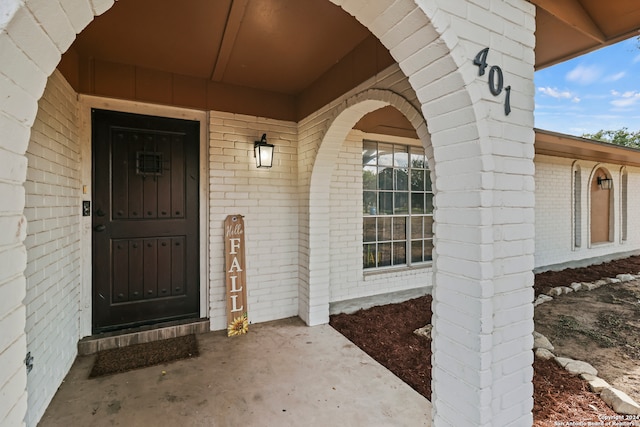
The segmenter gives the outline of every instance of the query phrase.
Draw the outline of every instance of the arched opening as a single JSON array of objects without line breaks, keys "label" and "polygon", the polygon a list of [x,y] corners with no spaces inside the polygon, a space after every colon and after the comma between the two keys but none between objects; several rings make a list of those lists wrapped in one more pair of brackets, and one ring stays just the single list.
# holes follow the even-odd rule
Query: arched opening
[{"label": "arched opening", "polygon": [[[369,307],[376,301],[396,302],[401,297],[420,296],[429,292],[432,285],[431,265],[433,243],[433,196],[429,166],[423,143],[418,137],[413,124],[392,104],[364,115],[347,135],[337,154],[330,182],[329,243],[328,251],[329,261],[329,306],[331,314]],[[389,109],[394,109],[396,136],[376,132],[379,123],[376,119],[377,114],[390,114]]]},{"label": "arched opening", "polygon": [[573,233],[573,249],[576,250],[582,246],[582,176],[580,164],[576,161],[573,165],[572,170],[573,170],[572,183],[573,192],[572,193],[572,201],[573,207],[572,211]]},{"label": "arched opening", "polygon": [[595,170],[592,177],[590,188],[590,240],[591,244],[595,244],[609,242],[613,240],[613,230],[612,199],[613,181],[608,171],[604,168],[600,167]]},{"label": "arched opening", "polygon": [[620,184],[620,229],[620,238],[623,243],[628,240],[628,173],[627,168],[623,166],[620,171],[621,175]]},{"label": "arched opening", "polygon": [[[417,109],[406,99],[390,90],[370,89],[348,99],[332,112],[314,163],[311,176],[309,198],[309,215],[310,219],[309,244],[310,258],[330,260],[330,251],[331,185],[329,185],[342,145],[355,125],[368,114],[391,105],[406,118],[425,152],[433,175],[435,164],[432,154],[432,149],[426,123]],[[331,266],[328,261],[321,269],[310,269],[308,280],[299,294],[323,295],[319,298],[300,299],[300,314],[308,324],[328,323],[331,294],[330,289]],[[361,201],[354,212],[362,212]],[[363,200],[363,195],[360,191],[357,200]],[[361,172],[362,165],[360,156],[358,167]],[[366,117],[361,125],[366,128]],[[358,264],[363,265],[359,254]],[[361,241],[363,237],[361,233],[357,238]],[[362,217],[359,217],[358,224],[362,223]],[[357,150],[361,154],[363,149]],[[361,224],[358,229],[363,230]]]}]

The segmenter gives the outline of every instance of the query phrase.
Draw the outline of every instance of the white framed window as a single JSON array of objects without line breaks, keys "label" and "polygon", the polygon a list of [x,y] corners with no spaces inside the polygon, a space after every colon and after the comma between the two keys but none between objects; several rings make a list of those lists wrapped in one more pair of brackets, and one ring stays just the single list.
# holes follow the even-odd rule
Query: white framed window
[{"label": "white framed window", "polygon": [[373,141],[364,141],[362,154],[363,176],[363,266],[365,270],[388,267],[408,266],[432,261],[433,239],[433,195],[430,176],[424,148]]}]

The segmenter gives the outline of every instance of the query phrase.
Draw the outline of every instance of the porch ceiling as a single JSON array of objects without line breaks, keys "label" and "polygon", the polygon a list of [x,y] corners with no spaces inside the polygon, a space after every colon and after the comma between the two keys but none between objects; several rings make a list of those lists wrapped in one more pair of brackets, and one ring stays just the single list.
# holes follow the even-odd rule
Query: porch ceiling
[{"label": "porch ceiling", "polygon": [[[290,120],[300,119],[392,63],[393,59],[379,41],[354,18],[328,0],[130,0],[117,2],[110,10],[98,17],[81,33],[63,58],[60,68],[67,79],[78,92],[203,108],[218,109]],[[636,0],[528,0],[536,6],[536,68],[542,68],[638,34],[640,27],[640,2]],[[388,114],[391,109],[377,113],[375,131],[362,122],[363,130],[407,136],[414,133],[408,122]],[[265,106],[247,107],[251,102]]]},{"label": "porch ceiling", "polygon": [[597,49],[634,36],[640,35],[640,2],[632,0],[528,0],[536,6],[536,69],[547,67]]}]

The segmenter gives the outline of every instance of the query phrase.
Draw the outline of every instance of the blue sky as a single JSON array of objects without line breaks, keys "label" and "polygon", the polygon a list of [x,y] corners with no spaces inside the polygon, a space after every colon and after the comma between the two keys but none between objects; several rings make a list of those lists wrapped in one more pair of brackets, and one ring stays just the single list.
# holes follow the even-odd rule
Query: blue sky
[{"label": "blue sky", "polygon": [[577,136],[602,130],[616,130],[625,127],[632,131],[640,131],[640,43],[635,37],[614,45],[598,50],[574,59],[536,72],[535,77],[535,127]]}]

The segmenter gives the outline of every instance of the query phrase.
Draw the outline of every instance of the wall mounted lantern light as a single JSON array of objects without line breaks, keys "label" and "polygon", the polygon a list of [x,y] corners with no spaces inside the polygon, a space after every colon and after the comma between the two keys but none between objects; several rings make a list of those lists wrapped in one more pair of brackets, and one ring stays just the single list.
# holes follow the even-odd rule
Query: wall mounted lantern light
[{"label": "wall mounted lantern light", "polygon": [[260,141],[255,141],[254,148],[254,154],[256,161],[256,166],[259,168],[271,168],[273,161],[274,144],[268,144],[266,138],[266,134],[263,134]]},{"label": "wall mounted lantern light", "polygon": [[598,177],[597,179],[597,183],[600,188],[600,189],[607,190],[611,189],[612,187],[613,180],[609,178],[603,177]]}]

